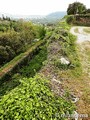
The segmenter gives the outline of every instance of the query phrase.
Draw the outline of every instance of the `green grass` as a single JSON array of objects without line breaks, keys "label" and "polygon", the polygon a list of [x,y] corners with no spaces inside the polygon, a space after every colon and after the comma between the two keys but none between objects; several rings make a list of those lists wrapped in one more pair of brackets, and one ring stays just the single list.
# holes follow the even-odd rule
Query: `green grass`
[{"label": "green grass", "polygon": [[89,34],[90,32],[90,28],[84,28],[83,30],[87,33]]},{"label": "green grass", "polygon": [[75,33],[79,33],[79,32],[78,28],[75,28],[74,31]]}]

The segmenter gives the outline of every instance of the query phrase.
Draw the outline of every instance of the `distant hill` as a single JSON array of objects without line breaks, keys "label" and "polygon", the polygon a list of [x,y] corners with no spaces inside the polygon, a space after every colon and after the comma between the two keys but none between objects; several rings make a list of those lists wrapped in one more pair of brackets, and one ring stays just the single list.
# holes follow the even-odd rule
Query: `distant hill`
[{"label": "distant hill", "polygon": [[46,18],[53,19],[58,19],[63,18],[66,14],[66,12],[55,12],[53,13],[52,13],[46,16]]},{"label": "distant hill", "polygon": [[67,13],[65,12],[53,12],[55,13],[51,13],[47,15],[42,17],[41,19],[39,16],[39,19],[33,18],[35,19],[31,19],[32,22],[37,23],[47,24],[48,23],[54,23],[60,21],[60,19],[64,17]]},{"label": "distant hill", "polygon": [[51,13],[45,16],[46,15],[15,15],[4,13],[0,13],[0,17],[2,17],[3,14],[5,18],[6,16],[11,18],[12,19],[18,19],[16,20],[21,19],[23,19],[27,21],[29,21],[29,20],[35,23],[40,23],[45,24],[50,23],[54,23],[58,21],[66,15],[66,12],[53,12],[55,13]]},{"label": "distant hill", "polygon": [[34,19],[33,18],[37,19],[44,18],[50,18],[48,19],[52,18],[55,19],[62,18],[65,14],[66,16],[66,12],[53,12],[55,13],[51,13],[45,16],[46,15],[13,15],[6,13],[0,13],[0,17],[2,17],[2,15],[6,16],[17,19],[23,18],[24,19],[28,19],[26,18],[30,19]]}]

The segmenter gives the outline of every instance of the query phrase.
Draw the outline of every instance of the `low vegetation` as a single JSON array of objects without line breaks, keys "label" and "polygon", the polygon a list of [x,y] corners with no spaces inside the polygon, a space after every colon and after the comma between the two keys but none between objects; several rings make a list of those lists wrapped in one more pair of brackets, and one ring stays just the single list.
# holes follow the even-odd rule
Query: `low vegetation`
[{"label": "low vegetation", "polygon": [[79,14],[77,15],[72,15],[66,16],[67,19],[66,20],[68,24],[80,26],[90,26],[90,14]]},{"label": "low vegetation", "polygon": [[[19,79],[22,79],[24,77],[29,77],[27,78],[34,77],[35,74],[40,70],[44,63],[44,62],[47,58],[47,49],[45,44],[44,46],[39,48],[40,50],[41,51],[37,51],[37,52],[33,57],[33,58],[28,60],[27,63],[23,64],[22,63],[22,67],[18,69],[18,70],[15,74],[8,78],[6,76],[7,80],[8,81],[3,82],[5,81],[2,81],[2,87],[0,87],[0,96],[2,96],[9,93],[10,91],[11,90],[18,86],[20,84]],[[7,66],[4,66],[3,65],[3,69],[6,67],[11,64],[10,62],[8,65],[7,63]],[[13,66],[14,64],[14,63],[18,60],[14,59],[16,60],[12,62]],[[21,58],[17,59],[20,60],[20,59]],[[23,55],[22,56],[23,58]]]},{"label": "low vegetation", "polygon": [[55,120],[60,119],[64,120],[64,118],[62,118],[61,114],[63,114],[67,112],[72,113],[71,111],[74,109],[70,103],[65,100],[54,95],[51,91],[49,87],[49,85],[48,80],[44,79],[45,78],[38,76],[33,77],[35,78],[22,78],[24,79],[20,80],[21,84],[7,95],[3,97],[2,96],[2,100],[0,100],[0,119],[26,119],[24,120],[31,119],[33,120],[40,119],[44,120],[57,119]]},{"label": "low vegetation", "polygon": [[32,60],[29,62],[28,62],[27,66],[22,66],[24,67],[20,70],[20,74],[24,77],[33,77],[41,68],[43,64],[43,63],[47,58],[47,49],[45,44],[44,46],[39,49],[41,49],[38,53],[38,54],[34,56]]},{"label": "low vegetation", "polygon": [[74,31],[75,33],[79,33],[79,31],[77,27]]},{"label": "low vegetation", "polygon": [[1,66],[13,59],[13,58],[21,53],[26,51],[28,47],[29,48],[33,43],[35,38],[36,39],[43,39],[45,35],[46,32],[44,26],[40,25],[35,25],[30,22],[18,21],[9,21],[5,20],[1,22],[0,25],[2,25],[4,30],[1,29],[0,32],[1,30],[0,35],[0,66]]},{"label": "low vegetation", "polygon": [[[58,120],[59,119],[65,120],[67,118],[63,118],[62,115],[67,113],[68,110],[69,114],[72,114],[75,108],[71,101],[62,97],[62,98],[56,95],[52,92],[51,91],[51,85],[50,81],[45,78],[42,74],[36,75],[37,72],[41,69],[44,64],[44,62],[47,58],[47,54],[48,54],[47,50],[48,44],[50,44],[49,40],[48,42],[47,40],[47,44],[41,47],[39,52],[37,52],[36,56],[34,56],[32,60],[28,61],[26,66],[23,65],[23,68],[19,70],[17,74],[11,77],[9,81],[2,84],[3,87],[0,87],[0,95],[1,93],[0,102],[0,119],[23,119],[23,118],[27,120],[28,118],[31,119],[43,119],[45,120],[54,119]],[[72,39],[72,37],[68,32],[63,30],[65,28],[65,29],[69,29],[69,25],[68,27],[64,22],[62,26],[62,22],[54,31],[55,35],[55,40],[60,39],[60,45],[62,46],[61,53],[63,53],[62,55],[68,56],[68,53],[69,55],[71,51],[69,47],[68,50],[65,51],[66,46],[71,43],[72,44],[73,44],[68,38]],[[51,39],[51,41],[53,36],[51,36],[52,32],[48,30],[45,40],[47,39]],[[67,26],[64,26],[64,25],[65,24]],[[64,38],[66,37],[67,39]],[[59,34],[60,32],[60,36]]]},{"label": "low vegetation", "polygon": [[20,55],[17,56],[12,60],[6,64],[2,67],[0,69],[0,83],[2,83],[10,78],[12,75],[13,74],[19,70],[22,66],[23,65],[27,64],[28,61],[33,57],[36,52],[38,52],[40,45],[42,45],[42,44],[46,42],[44,41],[38,41],[38,42],[25,52],[20,54]]},{"label": "low vegetation", "polygon": [[[73,74],[74,75],[78,76],[82,73],[81,66],[79,59],[78,53],[77,52],[76,37],[70,33],[69,33],[68,29],[69,31],[70,27],[66,22],[60,22],[57,28],[56,27],[51,37],[50,38],[50,42],[54,42],[55,41],[59,44],[60,48],[58,49],[60,49],[57,54],[58,54],[57,58],[55,55],[54,58],[54,62],[56,66],[63,70],[63,69],[67,69],[67,70],[69,69]],[[68,65],[61,64],[60,58],[62,57],[67,58],[69,60],[70,64]],[[53,48],[55,46],[52,46],[52,50]],[[57,49],[56,47],[55,49]],[[53,52],[55,52],[54,50]],[[70,72],[69,73],[70,75]]]},{"label": "low vegetation", "polygon": [[[75,105],[74,105],[72,100],[73,98],[71,92],[79,93],[79,97],[82,93],[83,94],[81,98],[85,100],[85,102],[89,103],[89,97],[87,97],[89,91],[86,87],[88,86],[84,79],[88,73],[82,75],[83,71],[82,69],[83,67],[81,63],[82,57],[77,44],[76,43],[76,37],[69,32],[72,25],[78,21],[75,21],[79,19],[83,22],[81,18],[83,18],[83,13],[87,10],[84,5],[77,2],[77,4],[75,3],[75,9],[69,9],[73,7],[70,4],[67,11],[69,15],[64,17],[58,24],[50,25],[46,26],[33,24],[30,22],[25,22],[21,20],[19,21],[13,21],[8,18],[1,20],[0,39],[0,65],[3,66],[0,70],[0,75],[6,72],[6,74],[9,72],[10,77],[6,76],[8,81],[3,81],[0,87],[0,120],[38,120],[68,120],[68,117],[62,116],[69,114],[69,115],[73,114],[76,109]],[[87,44],[84,51],[88,56],[90,51],[87,50]],[[68,61],[68,64],[62,63],[61,58]],[[90,33],[89,29],[84,29],[85,32]],[[77,10],[81,15],[71,15],[73,14],[77,14]],[[87,13],[85,16],[86,20],[88,20]],[[14,68],[12,72],[12,66],[15,66],[15,70]],[[75,32],[78,33],[78,29],[75,29]],[[84,87],[83,80],[85,83],[85,89]],[[89,80],[87,76],[87,78],[87,83]],[[89,61],[90,57],[87,57]],[[76,6],[78,4],[81,6]],[[86,89],[86,91],[82,91]],[[2,79],[6,80],[5,78]]]},{"label": "low vegetation", "polygon": [[90,33],[90,28],[84,28],[84,30],[86,33]]}]

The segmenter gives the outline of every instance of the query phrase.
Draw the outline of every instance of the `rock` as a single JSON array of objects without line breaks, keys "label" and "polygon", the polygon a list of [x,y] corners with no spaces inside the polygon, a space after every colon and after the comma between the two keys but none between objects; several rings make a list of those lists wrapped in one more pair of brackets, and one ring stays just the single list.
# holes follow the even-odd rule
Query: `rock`
[{"label": "rock", "polygon": [[60,61],[61,59],[61,64],[64,64],[69,65],[71,63],[63,57],[61,57]]},{"label": "rock", "polygon": [[56,83],[60,84],[62,83],[54,78],[56,77],[53,77],[52,81],[56,82]]},{"label": "rock", "polygon": [[71,99],[73,103],[77,103],[75,102],[79,101],[79,98],[74,95],[71,94]]},{"label": "rock", "polygon": [[35,39],[32,41],[36,42],[40,40],[39,39]]},{"label": "rock", "polygon": [[75,103],[80,100],[78,99],[80,98],[72,98],[72,102]]}]

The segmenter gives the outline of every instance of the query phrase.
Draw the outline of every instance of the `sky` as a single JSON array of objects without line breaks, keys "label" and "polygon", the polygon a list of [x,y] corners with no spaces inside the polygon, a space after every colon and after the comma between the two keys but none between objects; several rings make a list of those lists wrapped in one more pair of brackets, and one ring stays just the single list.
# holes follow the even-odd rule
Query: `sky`
[{"label": "sky", "polygon": [[[14,15],[46,15],[53,12],[60,11],[66,11],[69,4],[74,2],[77,0],[0,0],[0,13],[8,13]],[[86,8],[90,8],[90,0],[78,0],[78,1],[83,3],[88,7]]]}]

